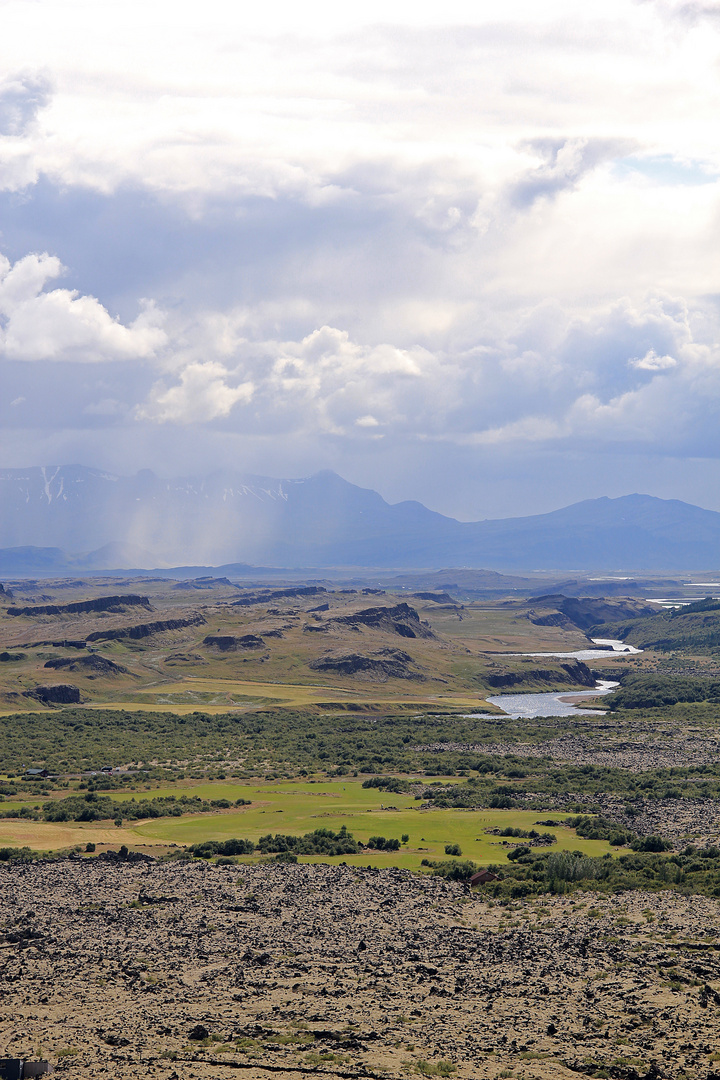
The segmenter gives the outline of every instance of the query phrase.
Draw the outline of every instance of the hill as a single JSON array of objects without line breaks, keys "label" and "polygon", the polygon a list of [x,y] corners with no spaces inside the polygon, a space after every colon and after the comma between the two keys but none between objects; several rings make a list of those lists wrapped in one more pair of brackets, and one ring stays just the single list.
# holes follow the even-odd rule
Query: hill
[{"label": "hill", "polygon": [[647,618],[619,623],[608,623],[602,627],[603,633],[610,634],[634,646],[644,649],[651,648],[663,652],[670,652],[676,650],[690,651],[697,654],[717,654],[720,649],[720,602],[709,599],[662,612]]}]

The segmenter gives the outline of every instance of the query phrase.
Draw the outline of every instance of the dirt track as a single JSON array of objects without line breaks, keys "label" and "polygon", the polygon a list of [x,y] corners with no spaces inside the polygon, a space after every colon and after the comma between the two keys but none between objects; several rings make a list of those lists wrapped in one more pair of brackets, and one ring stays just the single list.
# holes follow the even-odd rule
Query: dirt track
[{"label": "dirt track", "polygon": [[[0,869],[0,977],[4,985],[0,1023],[0,1055],[28,1056],[38,1048],[75,1078],[102,1076],[177,1078],[248,1076],[406,1077],[451,1061],[458,1077],[492,1078],[506,1076],[560,1080],[602,1068],[612,1077],[709,1078],[720,1065],[712,1062],[720,1028],[720,902],[706,898],[632,893],[606,900],[584,894],[514,904],[512,909],[492,905],[461,886],[396,870],[374,871],[325,866],[210,866],[199,863],[123,863],[80,859]],[[205,1042],[188,1037],[199,1026],[209,1034]]]}]

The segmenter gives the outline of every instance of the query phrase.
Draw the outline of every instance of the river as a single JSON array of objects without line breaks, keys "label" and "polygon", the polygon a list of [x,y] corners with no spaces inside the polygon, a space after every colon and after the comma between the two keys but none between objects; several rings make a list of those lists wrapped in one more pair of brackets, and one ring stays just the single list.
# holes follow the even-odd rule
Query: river
[{"label": "river", "polygon": [[581,661],[612,656],[619,654],[634,655],[643,651],[617,639],[592,639],[594,644],[605,647],[596,649],[588,649],[571,652],[549,652],[517,653],[505,655],[536,657],[549,657],[569,659],[575,659]]},{"label": "river", "polygon": [[[515,719],[551,716],[603,715],[603,711],[596,709],[584,709],[561,699],[566,697],[581,698],[594,698],[609,693],[618,686],[619,682],[600,680],[595,689],[583,691],[568,690],[552,693],[531,693],[503,694],[486,698],[488,702],[501,708],[505,714]],[[571,652],[547,652],[504,654],[517,656],[562,658],[582,661],[625,654],[637,654],[643,651],[616,639],[592,639],[593,643],[604,648],[582,650]],[[480,718],[491,718],[498,714],[476,713],[468,716]]]},{"label": "river", "polygon": [[[541,693],[505,694],[489,697],[485,700],[502,709],[506,714],[514,719],[553,716],[592,715],[602,715],[602,711],[595,709],[583,709],[563,699],[569,697],[576,698],[592,698],[612,692],[620,683],[604,680],[599,681],[595,689],[584,691],[565,690],[559,693]],[[475,717],[490,718],[498,714],[469,714]]]}]

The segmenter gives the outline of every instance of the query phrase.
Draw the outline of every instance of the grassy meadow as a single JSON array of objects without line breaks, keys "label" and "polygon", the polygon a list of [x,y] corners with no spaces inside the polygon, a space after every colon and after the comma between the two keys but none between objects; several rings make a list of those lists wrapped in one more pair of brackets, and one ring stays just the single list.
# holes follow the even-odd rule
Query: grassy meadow
[{"label": "grassy meadow", "polygon": [[[383,792],[375,788],[363,788],[359,780],[244,785],[233,783],[202,783],[153,789],[152,796],[186,794],[208,799],[250,799],[252,805],[211,814],[194,814],[127,823],[118,828],[107,823],[44,822],[0,819],[0,846],[24,846],[50,851],[93,841],[100,848],[125,844],[132,849],[159,849],[238,837],[256,841],[264,834],[303,834],[322,827],[338,831],[344,825],[363,844],[372,836],[410,837],[398,852],[370,852],[341,856],[349,865],[396,866],[419,871],[423,859],[445,859],[444,845],[459,843],[463,856],[481,864],[504,863],[511,848],[503,846],[501,837],[485,833],[487,829],[512,827],[556,834],[558,843],[551,850],[575,850],[597,857],[615,851],[606,841],[582,839],[569,827],[536,827],[537,819],[548,816],[536,811],[425,809],[410,795]],[[145,793],[113,793],[113,799],[120,803]],[[308,855],[300,860],[312,862],[341,860]],[[553,820],[562,820],[568,814],[552,813]]]}]

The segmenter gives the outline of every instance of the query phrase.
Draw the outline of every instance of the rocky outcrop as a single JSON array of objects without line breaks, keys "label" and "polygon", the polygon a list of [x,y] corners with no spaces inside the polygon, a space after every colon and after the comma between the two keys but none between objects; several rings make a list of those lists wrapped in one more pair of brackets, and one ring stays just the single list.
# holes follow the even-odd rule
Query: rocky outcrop
[{"label": "rocky outcrop", "polygon": [[77,704],[81,702],[80,690],[75,686],[67,684],[56,684],[54,685],[41,685],[24,692],[25,697],[32,698],[44,704]]},{"label": "rocky outcrop", "polygon": [[[629,619],[646,618],[657,614],[657,607],[646,601],[624,597],[616,599],[569,596],[559,593],[535,597],[532,601],[532,607],[554,608],[563,615],[576,627],[586,630],[608,623]],[[551,623],[538,623],[538,625],[562,625]]]},{"label": "rocky outcrop", "polygon": [[564,629],[577,630],[576,624],[564,614],[560,612],[556,612],[541,616],[537,615],[535,611],[531,610],[527,614],[528,619],[533,625],[549,627],[559,627]]},{"label": "rocky outcrop", "polygon": [[225,587],[238,588],[226,577],[212,577],[207,576],[197,578],[189,579],[179,582],[172,587],[175,590],[185,591],[189,589],[204,591],[211,590],[220,587]]},{"label": "rocky outcrop", "polygon": [[355,653],[336,655],[326,655],[310,663],[308,667],[317,671],[345,675],[366,675],[376,681],[384,681],[388,678],[408,679],[421,681],[425,678],[422,673],[413,668],[413,658],[401,650],[383,649],[367,656]]},{"label": "rocky outcrop", "polygon": [[512,671],[499,674],[491,674],[486,676],[486,681],[492,688],[507,688],[539,683],[553,685],[566,683],[594,688],[596,684],[596,678],[592,671],[581,660],[571,663],[559,664],[557,669],[545,669],[529,668],[525,671]]},{"label": "rocky outcrop", "polygon": [[301,586],[274,590],[262,590],[244,595],[239,599],[233,602],[232,606],[250,606],[267,603],[278,600],[293,598],[311,597],[327,593],[327,589],[320,586]]},{"label": "rocky outcrop", "polygon": [[457,603],[451,595],[447,592],[419,592],[414,594],[413,593],[413,598],[425,601],[428,601],[444,605],[450,604],[454,605]]},{"label": "rocky outcrop", "polygon": [[384,631],[408,638],[434,638],[435,636],[430,628],[420,620],[418,612],[408,604],[403,602],[392,607],[381,607],[369,608],[349,615],[336,617],[329,621],[336,625],[355,628],[359,629],[365,627]]},{"label": "rocky outcrop", "polygon": [[248,634],[243,636],[223,635],[207,635],[203,640],[204,645],[215,648],[223,652],[232,651],[236,651],[240,649],[252,649],[264,647],[265,643],[262,637],[252,634]]},{"label": "rocky outcrop", "polygon": [[124,613],[128,608],[137,607],[142,607],[148,610],[152,610],[148,597],[129,594],[102,597],[91,600],[75,602],[63,605],[47,605],[23,607],[11,607],[7,608],[7,614],[13,616],[31,616],[94,613]]},{"label": "rocky outcrop", "polygon": [[132,626],[93,632],[87,635],[86,641],[134,639],[142,639],[162,632],[181,629],[192,626],[206,624],[206,619],[200,613],[196,613],[189,617],[138,624]]},{"label": "rocky outcrop", "polygon": [[43,667],[58,670],[65,670],[87,674],[91,677],[99,675],[111,675],[130,674],[129,670],[125,667],[97,654],[93,654],[86,656],[51,659],[45,663]]}]

